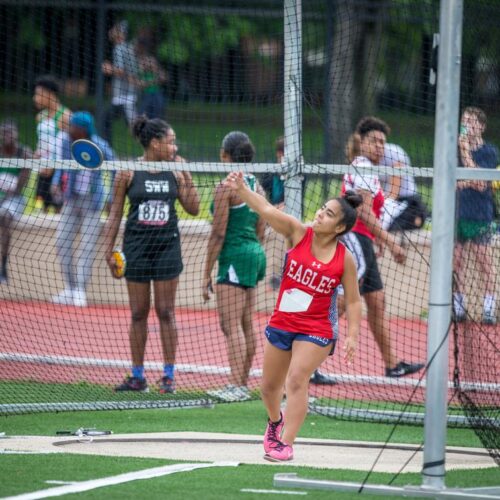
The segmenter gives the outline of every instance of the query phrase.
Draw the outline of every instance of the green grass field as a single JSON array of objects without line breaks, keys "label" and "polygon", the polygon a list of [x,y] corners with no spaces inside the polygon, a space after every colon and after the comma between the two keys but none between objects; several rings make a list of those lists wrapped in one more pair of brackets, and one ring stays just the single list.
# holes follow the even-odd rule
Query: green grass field
[{"label": "green grass field", "polygon": [[[194,431],[202,431],[255,434],[261,434],[265,425],[265,412],[260,400],[246,403],[216,405],[213,409],[142,410],[84,411],[12,415],[0,417],[0,431],[5,432],[9,435],[55,435],[56,430],[85,427],[90,428],[94,427],[110,429],[115,433]],[[356,422],[334,419],[318,415],[310,415],[302,428],[300,436],[308,438],[345,439],[368,441],[378,441],[385,440],[393,428],[393,424],[376,424],[365,422]],[[465,429],[449,428],[447,438],[448,445],[455,446],[482,447],[473,430]],[[422,426],[399,425],[394,433],[391,442],[419,444],[423,441],[423,430]]]},{"label": "green grass field", "polygon": [[[261,434],[265,426],[265,413],[261,403],[255,402],[219,405],[212,409],[107,411],[97,412],[70,412],[15,415],[0,418],[0,430],[8,435],[55,435],[57,430],[90,427],[112,430],[116,434],[126,433],[190,431]],[[240,489],[273,489],[273,475],[278,472],[297,472],[300,477],[348,481],[363,481],[367,473],[340,469],[331,470],[300,467],[289,465],[278,468],[268,465],[263,461],[263,465],[242,465],[236,468],[216,468],[180,473],[155,479],[137,481],[78,494],[78,498],[162,498],[203,499],[238,498],[263,498],[262,494],[244,493]],[[69,481],[82,481],[165,465],[174,462],[165,460],[76,455],[0,455],[0,492],[4,497],[55,486],[44,482],[48,480]],[[385,441],[392,429],[392,425],[341,421],[309,414],[301,431],[300,437],[358,440],[363,441]],[[500,484],[498,467],[484,470],[449,472],[446,485],[456,487],[491,486]],[[447,436],[447,445],[479,447],[480,443],[472,431],[465,429],[450,429]],[[391,439],[392,443],[422,443],[423,427],[399,426]],[[394,481],[396,485],[421,484],[420,474],[402,474]],[[386,484],[393,478],[393,474],[372,474],[370,483]],[[308,498],[332,498],[333,493],[308,490]],[[360,498],[357,494],[335,493],[335,498],[344,499]],[[341,457],[332,456],[332,460],[341,461]]]},{"label": "green grass field", "polygon": [[[272,490],[274,473],[296,473],[302,478],[337,481],[348,481],[363,482],[367,473],[339,469],[331,470],[289,466],[277,468],[264,464],[262,465],[241,465],[237,467],[217,468],[210,468],[175,474],[169,476],[101,488],[84,493],[75,494],[71,497],[86,499],[104,498],[108,499],[141,498],[155,499],[166,498],[188,500],[252,499],[275,498],[275,494],[243,493],[242,489]],[[9,455],[0,457],[0,468],[1,492],[2,496],[15,495],[39,490],[55,486],[44,482],[48,480],[69,481],[83,481],[172,464],[172,461],[152,459],[75,455],[69,455],[17,456]],[[447,476],[447,486],[452,487],[498,486],[498,471],[493,469],[477,470],[471,475],[458,471],[452,471]],[[306,493],[308,499],[327,499],[352,500],[360,498],[359,494],[297,489]],[[421,481],[419,474],[403,474],[394,481],[394,486],[419,485]],[[392,474],[374,473],[370,479],[370,483],[387,484],[392,478]],[[382,499],[388,497],[377,495],[371,496],[367,498]],[[292,488],[282,488],[289,492]]]}]

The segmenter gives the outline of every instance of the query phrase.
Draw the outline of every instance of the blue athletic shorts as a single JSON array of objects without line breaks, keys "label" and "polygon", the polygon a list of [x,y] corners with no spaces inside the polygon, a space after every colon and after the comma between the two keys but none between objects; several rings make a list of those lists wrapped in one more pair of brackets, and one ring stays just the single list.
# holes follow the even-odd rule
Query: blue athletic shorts
[{"label": "blue athletic shorts", "polygon": [[335,348],[336,340],[312,335],[297,333],[291,333],[268,326],[265,328],[265,334],[269,342],[275,347],[281,350],[288,351],[292,350],[292,345],[294,341],[305,341],[313,343],[321,347],[332,346],[329,355],[333,355]]}]

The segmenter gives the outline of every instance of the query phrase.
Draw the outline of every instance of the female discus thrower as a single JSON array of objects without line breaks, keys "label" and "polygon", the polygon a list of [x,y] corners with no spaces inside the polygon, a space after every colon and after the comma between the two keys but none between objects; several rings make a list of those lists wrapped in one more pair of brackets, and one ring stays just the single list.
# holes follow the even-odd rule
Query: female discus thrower
[{"label": "female discus thrower", "polygon": [[[312,226],[306,226],[293,217],[272,206],[264,197],[246,187],[242,174],[234,172],[228,175],[226,182],[248,206],[291,242],[292,248],[287,252],[281,285],[276,306],[265,331],[268,341],[265,345],[261,387],[262,397],[268,413],[268,423],[264,438],[265,459],[272,461],[287,461],[293,458],[293,444],[307,413],[309,380],[312,374],[333,351],[338,337],[338,320],[336,308],[337,286],[343,284],[348,326],[348,334],[344,346],[346,362],[352,362],[356,348],[361,318],[361,302],[354,259],[338,238],[353,227],[357,217],[356,207],[362,203],[362,197],[352,192],[346,192],[344,196],[327,201],[316,213]],[[283,415],[280,410],[284,385],[286,389],[286,408]]]},{"label": "female discus thrower", "polygon": [[[159,387],[160,393],[175,393],[174,370],[177,342],[177,332],[174,313],[175,299],[179,276],[183,269],[179,231],[175,203],[176,198],[190,215],[198,215],[200,202],[198,193],[188,172],[173,172],[165,170],[117,172],[114,184],[114,194],[106,234],[106,259],[114,275],[119,267],[112,253],[123,212],[125,197],[128,196],[130,204],[123,241],[123,250],[126,261],[125,273],[131,310],[130,344],[132,355],[132,375],[114,390],[121,391],[149,391],[144,374],[144,354],[147,338],[147,321],[150,309],[150,298],[151,280],[153,284],[155,310],[160,321],[160,331],[164,360],[164,370]],[[144,154],[140,161],[178,161],[175,130],[163,120],[140,117],[133,123],[133,133],[144,148]]]}]

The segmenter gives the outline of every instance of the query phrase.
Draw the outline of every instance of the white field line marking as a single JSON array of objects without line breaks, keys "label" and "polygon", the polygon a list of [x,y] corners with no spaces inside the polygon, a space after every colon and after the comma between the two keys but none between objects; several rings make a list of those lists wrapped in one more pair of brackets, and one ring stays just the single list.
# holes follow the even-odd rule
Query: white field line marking
[{"label": "white field line marking", "polygon": [[46,480],[45,482],[46,484],[50,484],[65,485],[75,484],[78,482],[71,481],[53,480]]},{"label": "white field line marking", "polygon": [[79,482],[63,486],[61,486],[5,498],[4,500],[33,500],[59,496],[91,490],[137,480],[150,479],[180,472],[187,472],[197,469],[213,467],[234,467],[239,465],[238,462],[215,462],[206,464],[177,464],[136,471],[98,479]]},{"label": "white field line marking", "polygon": [[0,449],[0,455],[17,455],[17,454],[21,455],[38,454],[42,455],[45,454],[50,454],[59,453],[61,452],[57,450],[53,451],[24,451],[18,450]]},{"label": "white field line marking", "polygon": [[294,491],[278,490],[272,490],[250,489],[241,489],[240,492],[258,493],[265,494],[277,494],[298,495],[307,495],[307,492]]}]

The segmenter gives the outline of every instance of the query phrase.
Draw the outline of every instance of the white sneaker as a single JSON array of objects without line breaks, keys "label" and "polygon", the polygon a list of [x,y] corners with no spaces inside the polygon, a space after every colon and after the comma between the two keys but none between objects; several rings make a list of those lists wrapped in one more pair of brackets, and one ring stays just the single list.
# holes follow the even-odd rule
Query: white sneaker
[{"label": "white sneaker", "polygon": [[86,294],[84,290],[80,289],[76,289],[72,291],[73,299],[73,305],[77,307],[87,307],[87,303]]},{"label": "white sneaker", "polygon": [[238,387],[232,384],[229,384],[224,387],[220,389],[206,391],[208,395],[225,402],[235,402],[246,401],[251,398],[249,389],[244,386]]},{"label": "white sneaker", "polygon": [[247,386],[239,386],[237,388],[240,394],[246,398],[245,400],[251,399],[251,395],[250,391]]},{"label": "white sneaker", "polygon": [[484,324],[489,324],[491,325],[496,324],[496,300],[495,296],[489,294],[484,296],[483,311],[483,318],[482,320]]},{"label": "white sneaker", "polygon": [[462,294],[454,293],[453,296],[453,301],[452,308],[453,314],[453,320],[457,322],[462,322],[466,320],[467,312],[465,306],[465,300]]},{"label": "white sneaker", "polygon": [[65,305],[72,305],[74,304],[73,297],[73,291],[70,289],[64,289],[62,292],[57,295],[53,296],[51,300],[54,304]]},{"label": "white sneaker", "polygon": [[496,324],[496,316],[494,311],[485,309],[483,312],[482,323],[485,324],[492,325]]}]

